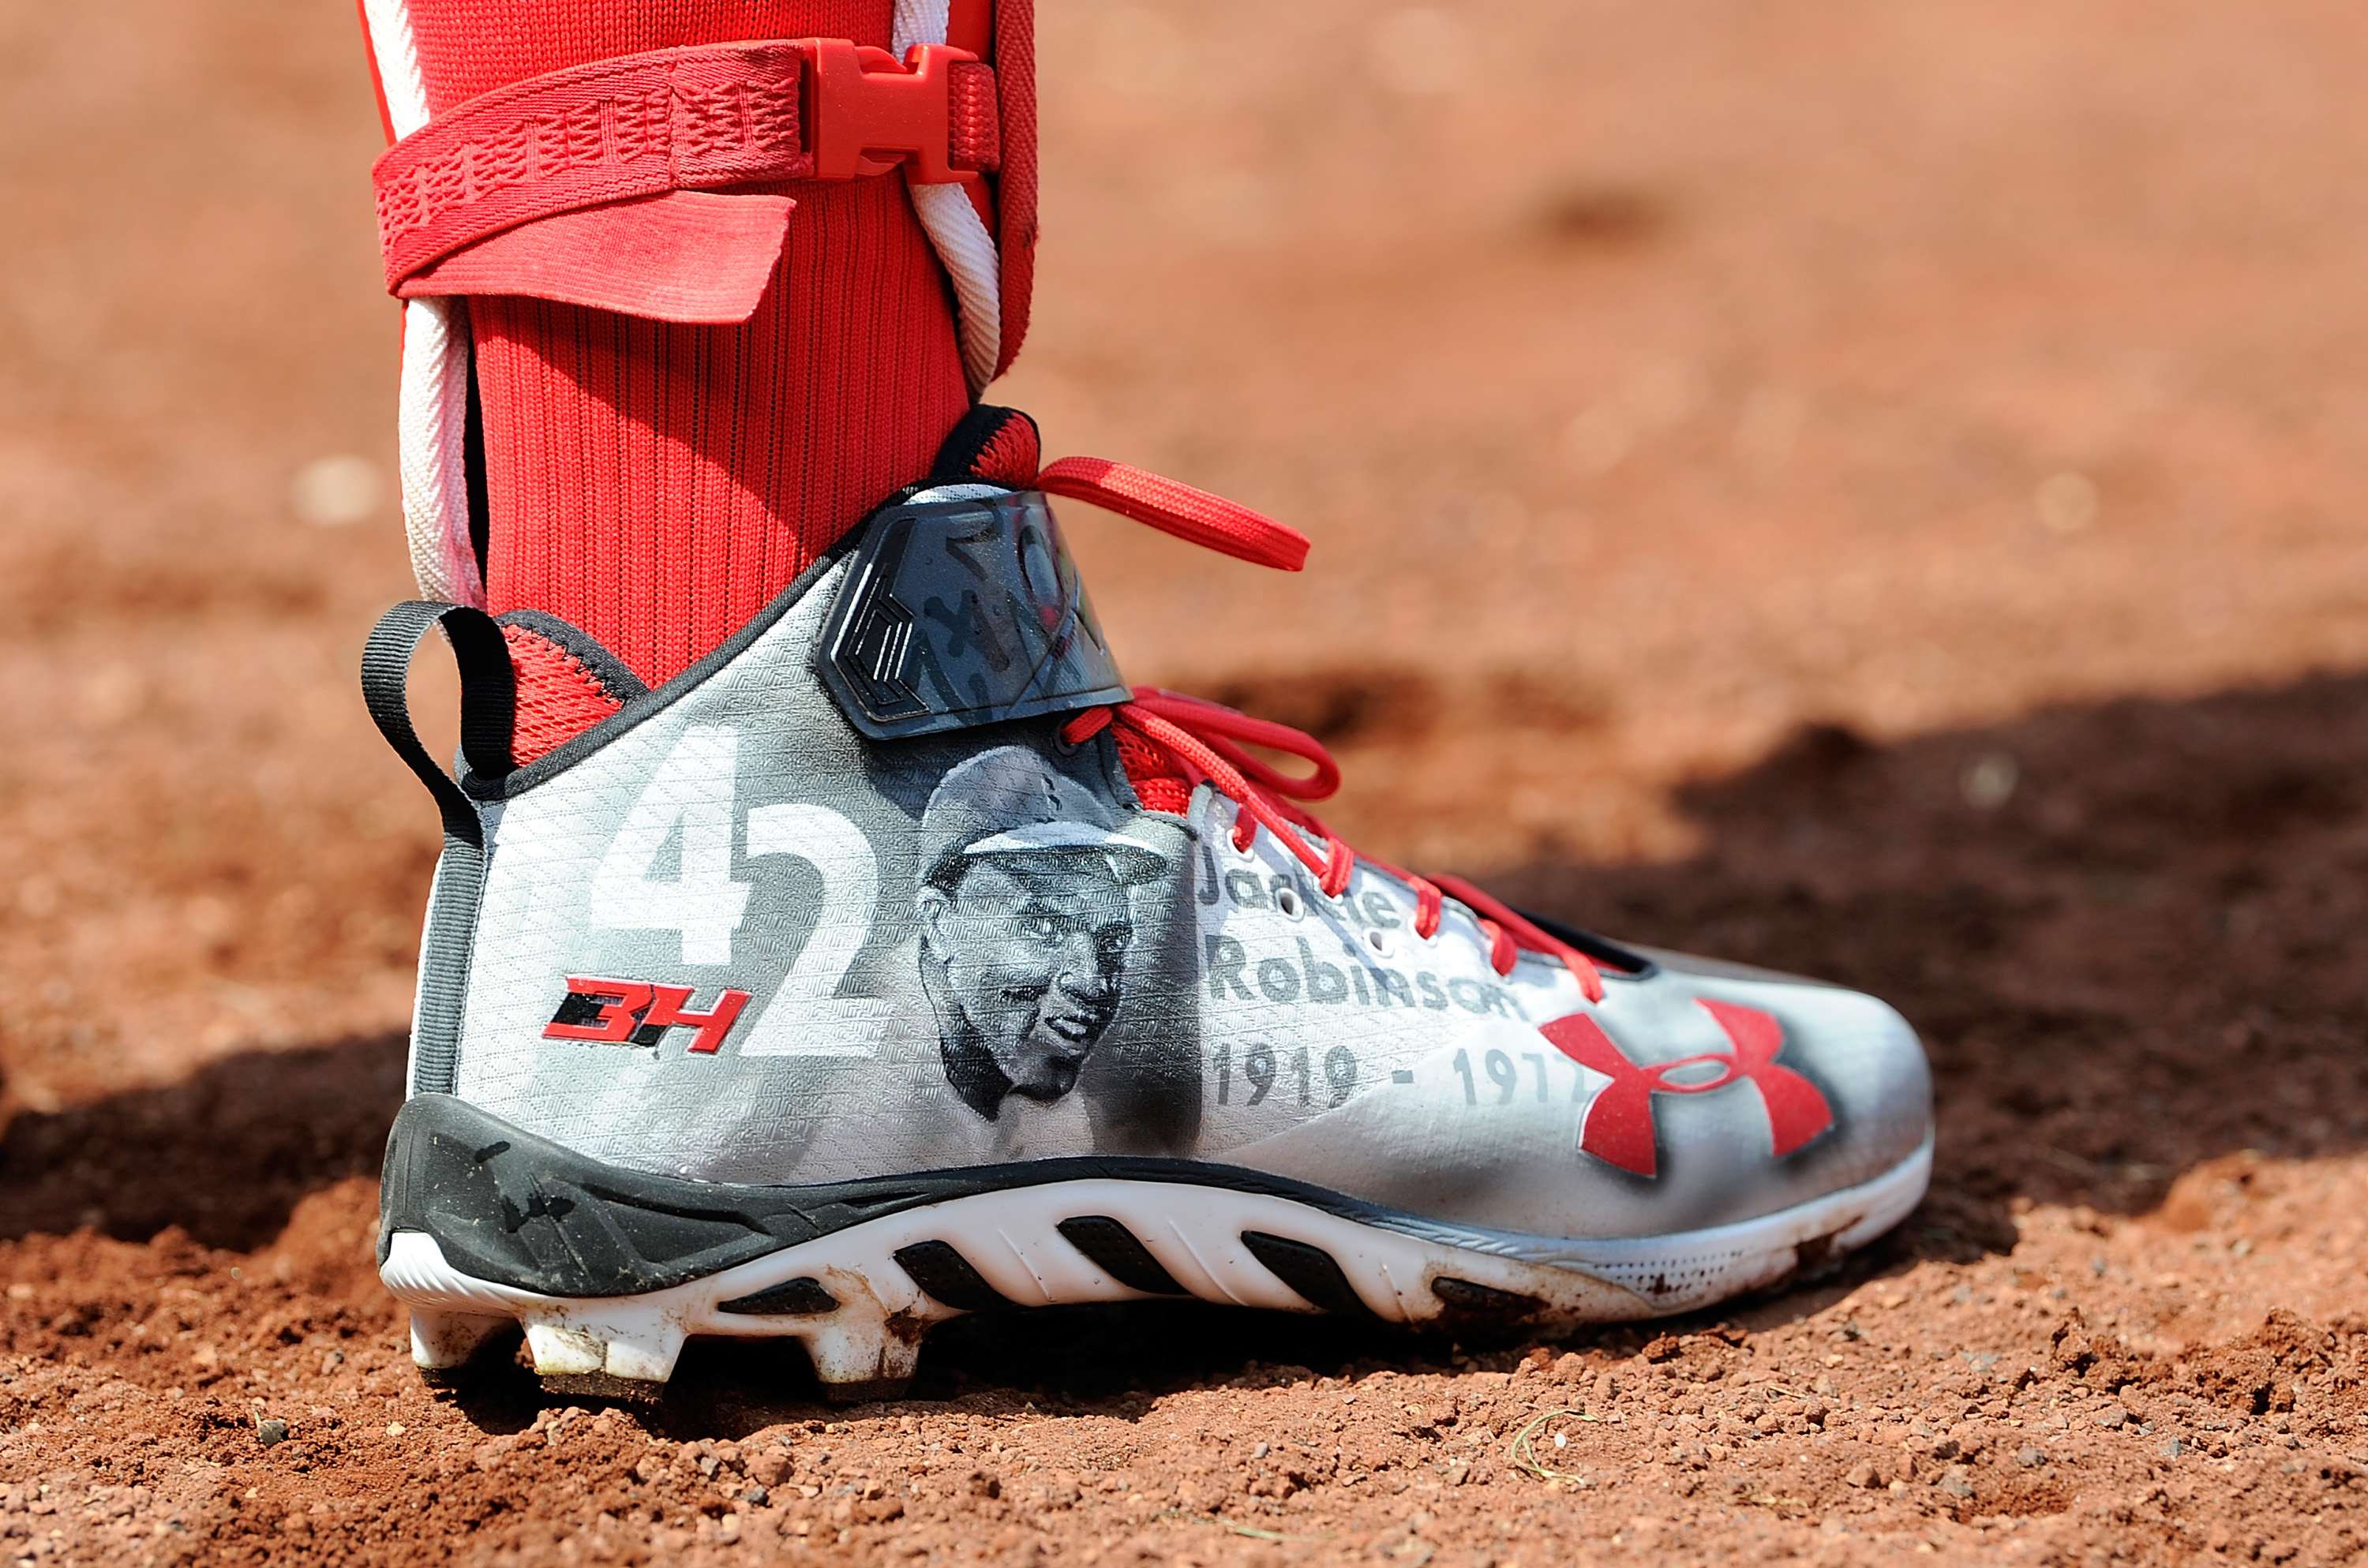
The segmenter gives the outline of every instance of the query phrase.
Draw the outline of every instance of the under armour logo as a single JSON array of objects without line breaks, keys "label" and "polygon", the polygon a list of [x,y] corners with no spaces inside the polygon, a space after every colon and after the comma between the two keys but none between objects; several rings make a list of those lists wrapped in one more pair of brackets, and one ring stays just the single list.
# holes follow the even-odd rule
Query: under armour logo
[{"label": "under armour logo", "polygon": [[[1731,1004],[1698,997],[1734,1045],[1732,1054],[1708,1052],[1643,1067],[1630,1061],[1590,1016],[1574,1014],[1540,1025],[1540,1032],[1574,1061],[1611,1079],[1589,1107],[1581,1141],[1583,1151],[1621,1168],[1649,1177],[1658,1174],[1651,1096],[1656,1094],[1697,1095],[1716,1092],[1746,1080],[1758,1090],[1770,1127],[1774,1157],[1782,1158],[1807,1144],[1833,1126],[1833,1115],[1822,1093],[1804,1075],[1775,1062],[1782,1045],[1782,1026],[1769,1014]],[[1714,1065],[1721,1071],[1699,1082],[1671,1082],[1671,1075]]]}]

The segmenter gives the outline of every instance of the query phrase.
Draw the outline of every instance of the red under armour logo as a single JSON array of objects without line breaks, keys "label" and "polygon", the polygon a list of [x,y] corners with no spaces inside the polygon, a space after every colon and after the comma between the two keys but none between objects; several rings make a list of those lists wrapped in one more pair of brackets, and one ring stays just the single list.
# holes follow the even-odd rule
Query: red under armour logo
[{"label": "red under armour logo", "polygon": [[[1651,1096],[1656,1094],[1707,1095],[1746,1079],[1758,1089],[1770,1126],[1774,1156],[1781,1158],[1803,1147],[1831,1127],[1834,1119],[1826,1098],[1806,1077],[1775,1062],[1783,1043],[1781,1027],[1768,1013],[1723,1002],[1698,998],[1734,1044],[1733,1054],[1703,1053],[1644,1067],[1630,1061],[1590,1017],[1577,1013],[1543,1024],[1539,1030],[1570,1059],[1613,1080],[1598,1096],[1587,1115],[1581,1149],[1615,1166],[1649,1177],[1658,1171]],[[1696,1083],[1669,1083],[1669,1075],[1712,1063],[1724,1069],[1716,1076]]]}]

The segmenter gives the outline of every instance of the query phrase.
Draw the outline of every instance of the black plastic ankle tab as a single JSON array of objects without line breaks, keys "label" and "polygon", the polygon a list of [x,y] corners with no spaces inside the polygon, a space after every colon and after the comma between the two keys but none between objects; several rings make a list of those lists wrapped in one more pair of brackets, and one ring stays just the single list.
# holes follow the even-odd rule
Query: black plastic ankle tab
[{"label": "black plastic ankle tab", "polygon": [[817,665],[824,683],[857,730],[876,740],[897,739],[1124,701],[1130,694],[1102,638],[1081,578],[1042,493],[1015,492],[976,500],[890,506],[871,519],[852,553],[821,641]]},{"label": "black plastic ankle tab", "polygon": [[407,676],[416,649],[432,629],[441,624],[453,649],[461,681],[461,754],[472,775],[497,781],[515,768],[511,746],[515,720],[515,674],[501,628],[481,609],[447,603],[411,601],[395,606],[381,618],[367,642],[361,665],[361,686],[368,709],[388,744],[426,786],[437,802],[446,835],[481,849],[484,838],[476,809],[462,787],[431,758],[416,733],[408,705]]}]

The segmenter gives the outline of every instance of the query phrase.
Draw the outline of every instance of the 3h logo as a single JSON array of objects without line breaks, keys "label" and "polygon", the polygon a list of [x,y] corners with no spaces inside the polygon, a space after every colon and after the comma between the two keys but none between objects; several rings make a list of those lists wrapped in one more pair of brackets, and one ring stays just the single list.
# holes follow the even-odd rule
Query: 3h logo
[{"label": "3h logo", "polygon": [[[1651,1178],[1658,1174],[1652,1098],[1655,1094],[1697,1095],[1713,1093],[1743,1081],[1757,1088],[1770,1127],[1774,1157],[1782,1158],[1815,1140],[1833,1125],[1832,1112],[1823,1095],[1805,1076],[1775,1062],[1782,1044],[1781,1025],[1767,1013],[1731,1004],[1698,997],[1733,1043],[1733,1053],[1703,1053],[1644,1067],[1630,1061],[1590,1017],[1577,1013],[1541,1025],[1540,1031],[1569,1058],[1611,1079],[1588,1109],[1580,1148],[1615,1166]],[[1720,1071],[1699,1082],[1670,1082],[1671,1075],[1713,1066]]]},{"label": "3h logo", "polygon": [[569,977],[567,993],[542,1035],[547,1039],[643,1046],[658,1046],[670,1028],[684,1027],[698,1030],[688,1049],[691,1053],[716,1053],[751,994],[726,988],[705,1014],[687,1010],[695,988],[595,977]]}]

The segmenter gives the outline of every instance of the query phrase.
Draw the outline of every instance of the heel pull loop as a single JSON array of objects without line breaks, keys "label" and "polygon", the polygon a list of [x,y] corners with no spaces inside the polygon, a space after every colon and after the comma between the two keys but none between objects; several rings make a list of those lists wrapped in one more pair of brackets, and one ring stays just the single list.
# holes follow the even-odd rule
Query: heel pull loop
[{"label": "heel pull loop", "polygon": [[472,777],[498,780],[514,770],[511,744],[516,705],[515,676],[504,633],[495,619],[472,607],[427,601],[407,601],[387,611],[371,632],[361,661],[361,687],[369,711],[391,747],[421,780],[437,802],[446,835],[482,850],[484,838],[476,808],[460,784],[432,759],[416,733],[408,704],[408,671],[418,645],[434,627],[443,626],[461,678],[461,754]]}]

